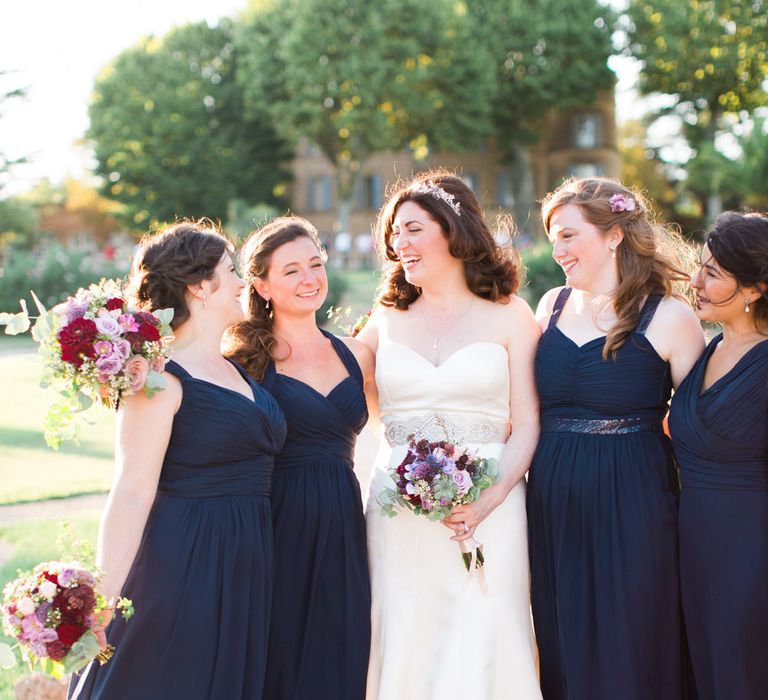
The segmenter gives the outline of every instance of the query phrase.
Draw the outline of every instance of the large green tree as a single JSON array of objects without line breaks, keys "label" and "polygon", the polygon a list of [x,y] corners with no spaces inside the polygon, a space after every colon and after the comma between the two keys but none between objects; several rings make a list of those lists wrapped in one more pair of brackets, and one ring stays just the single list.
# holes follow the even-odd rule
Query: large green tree
[{"label": "large green tree", "polygon": [[417,158],[425,158],[430,149],[458,151],[475,146],[491,134],[490,107],[496,89],[492,59],[482,43],[474,41],[472,20],[464,3],[453,0],[380,0],[376,2],[341,0],[295,0],[267,2],[254,2],[238,36],[238,49],[243,55],[241,77],[251,110],[270,114],[281,134],[294,141],[303,136],[318,147],[335,167],[340,227],[347,230],[353,194],[366,159],[375,152],[411,147]]},{"label": "large green tree", "polygon": [[516,219],[522,223],[529,217],[534,195],[527,146],[540,138],[547,113],[554,109],[567,110],[592,104],[599,91],[612,89],[616,78],[606,63],[612,52],[611,34],[615,18],[611,10],[596,0],[467,0],[468,7],[475,20],[477,42],[485,42],[492,50],[497,90],[492,104],[495,135],[504,158],[513,167]]},{"label": "large green tree", "polygon": [[287,175],[280,167],[287,154],[285,146],[261,114],[244,116],[242,89],[236,79],[237,57],[232,37],[233,23],[224,19],[216,28],[203,23],[182,26],[161,38],[147,38],[122,53],[101,73],[96,83],[90,110],[91,125],[87,135],[93,142],[98,163],[97,172],[104,177],[104,194],[124,205],[131,227],[138,228],[184,216],[225,219],[229,201],[239,199],[252,203],[275,204]]},{"label": "large green tree", "polygon": [[[672,104],[658,114],[673,112],[682,117],[685,136],[693,149],[702,151],[703,164],[713,163],[716,134],[725,126],[724,118],[752,112],[757,108],[768,104],[768,5],[765,0],[631,0],[628,11],[628,52],[641,61],[640,88],[643,94],[666,94]],[[707,217],[711,220],[718,212],[720,205],[719,183],[713,178],[707,198]]]}]

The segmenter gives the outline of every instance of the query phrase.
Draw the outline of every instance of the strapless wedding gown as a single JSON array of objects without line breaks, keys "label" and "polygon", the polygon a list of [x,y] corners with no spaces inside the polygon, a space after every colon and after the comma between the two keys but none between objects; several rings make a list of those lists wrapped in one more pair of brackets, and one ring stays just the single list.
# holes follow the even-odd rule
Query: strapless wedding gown
[{"label": "strapless wedding gown", "polygon": [[387,450],[381,452],[372,476],[366,513],[373,602],[373,638],[366,700],[540,700],[531,625],[524,479],[514,487],[504,502],[477,527],[475,539],[483,544],[485,587],[477,574],[467,575],[457,543],[449,539],[453,533],[442,525],[402,509],[393,519],[382,514],[376,496],[393,483],[385,470],[402,462],[409,433],[432,440],[447,439],[487,457],[499,458],[509,426],[509,376],[507,352],[502,345],[477,341],[457,351],[437,367],[407,346],[381,338],[377,355],[376,376]]}]

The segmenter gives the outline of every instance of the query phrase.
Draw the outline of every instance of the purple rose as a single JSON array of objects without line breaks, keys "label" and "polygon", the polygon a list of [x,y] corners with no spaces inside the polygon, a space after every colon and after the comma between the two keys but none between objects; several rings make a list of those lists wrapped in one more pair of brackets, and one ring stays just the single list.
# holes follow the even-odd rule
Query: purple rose
[{"label": "purple rose", "polygon": [[70,323],[74,320],[83,317],[88,308],[88,302],[79,300],[70,297],[67,303],[66,312],[67,310],[67,322]]},{"label": "purple rose", "polygon": [[38,621],[44,624],[46,622],[48,614],[52,606],[52,603],[48,602],[40,604],[35,613],[36,618],[37,617]]},{"label": "purple rose", "polygon": [[464,495],[469,491],[473,484],[470,474],[465,470],[456,470],[452,476],[454,482],[460,495]]},{"label": "purple rose", "polygon": [[117,320],[110,316],[108,312],[103,312],[95,321],[99,333],[114,337],[121,335],[122,330]]},{"label": "purple rose", "polygon": [[136,321],[135,317],[130,314],[121,314],[117,320],[120,326],[124,332],[139,332],[139,325]]},{"label": "purple rose", "polygon": [[70,586],[73,582],[77,580],[76,575],[76,571],[71,568],[63,568],[58,574],[57,578],[58,582],[61,587],[66,588]]},{"label": "purple rose", "polygon": [[123,361],[127,360],[131,353],[131,344],[126,340],[122,338],[118,338],[112,341],[112,345],[114,349],[115,354]]},{"label": "purple rose", "polygon": [[102,375],[111,376],[118,374],[123,367],[123,361],[114,353],[108,356],[98,358],[95,363],[96,367]]}]

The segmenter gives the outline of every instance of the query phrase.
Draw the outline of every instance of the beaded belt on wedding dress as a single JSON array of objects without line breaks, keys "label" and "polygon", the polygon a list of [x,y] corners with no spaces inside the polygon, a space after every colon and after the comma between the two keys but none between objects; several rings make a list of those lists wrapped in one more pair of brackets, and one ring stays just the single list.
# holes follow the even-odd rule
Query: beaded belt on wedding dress
[{"label": "beaded belt on wedding dress", "polygon": [[384,435],[390,446],[408,444],[411,434],[417,439],[426,439],[430,441],[447,441],[457,445],[469,443],[502,443],[507,440],[509,432],[508,421],[492,421],[477,417],[459,414],[448,414],[440,412],[431,412],[427,414],[412,417],[404,420],[384,419],[385,428]]}]

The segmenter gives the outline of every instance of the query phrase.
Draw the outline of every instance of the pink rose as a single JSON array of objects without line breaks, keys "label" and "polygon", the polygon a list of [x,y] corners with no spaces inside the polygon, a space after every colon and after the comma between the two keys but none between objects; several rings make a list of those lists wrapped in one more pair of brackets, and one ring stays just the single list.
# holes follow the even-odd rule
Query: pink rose
[{"label": "pink rose", "polygon": [[135,355],[126,363],[125,370],[130,383],[130,389],[131,393],[136,393],[144,387],[150,367],[148,361],[142,355]]},{"label": "pink rose", "polygon": [[165,364],[166,362],[164,357],[160,356],[161,357],[154,357],[150,362],[150,370],[157,372],[163,372],[165,368]]},{"label": "pink rose", "polygon": [[471,475],[465,470],[457,470],[451,475],[459,493],[463,495],[469,491],[472,486],[472,482]]}]

